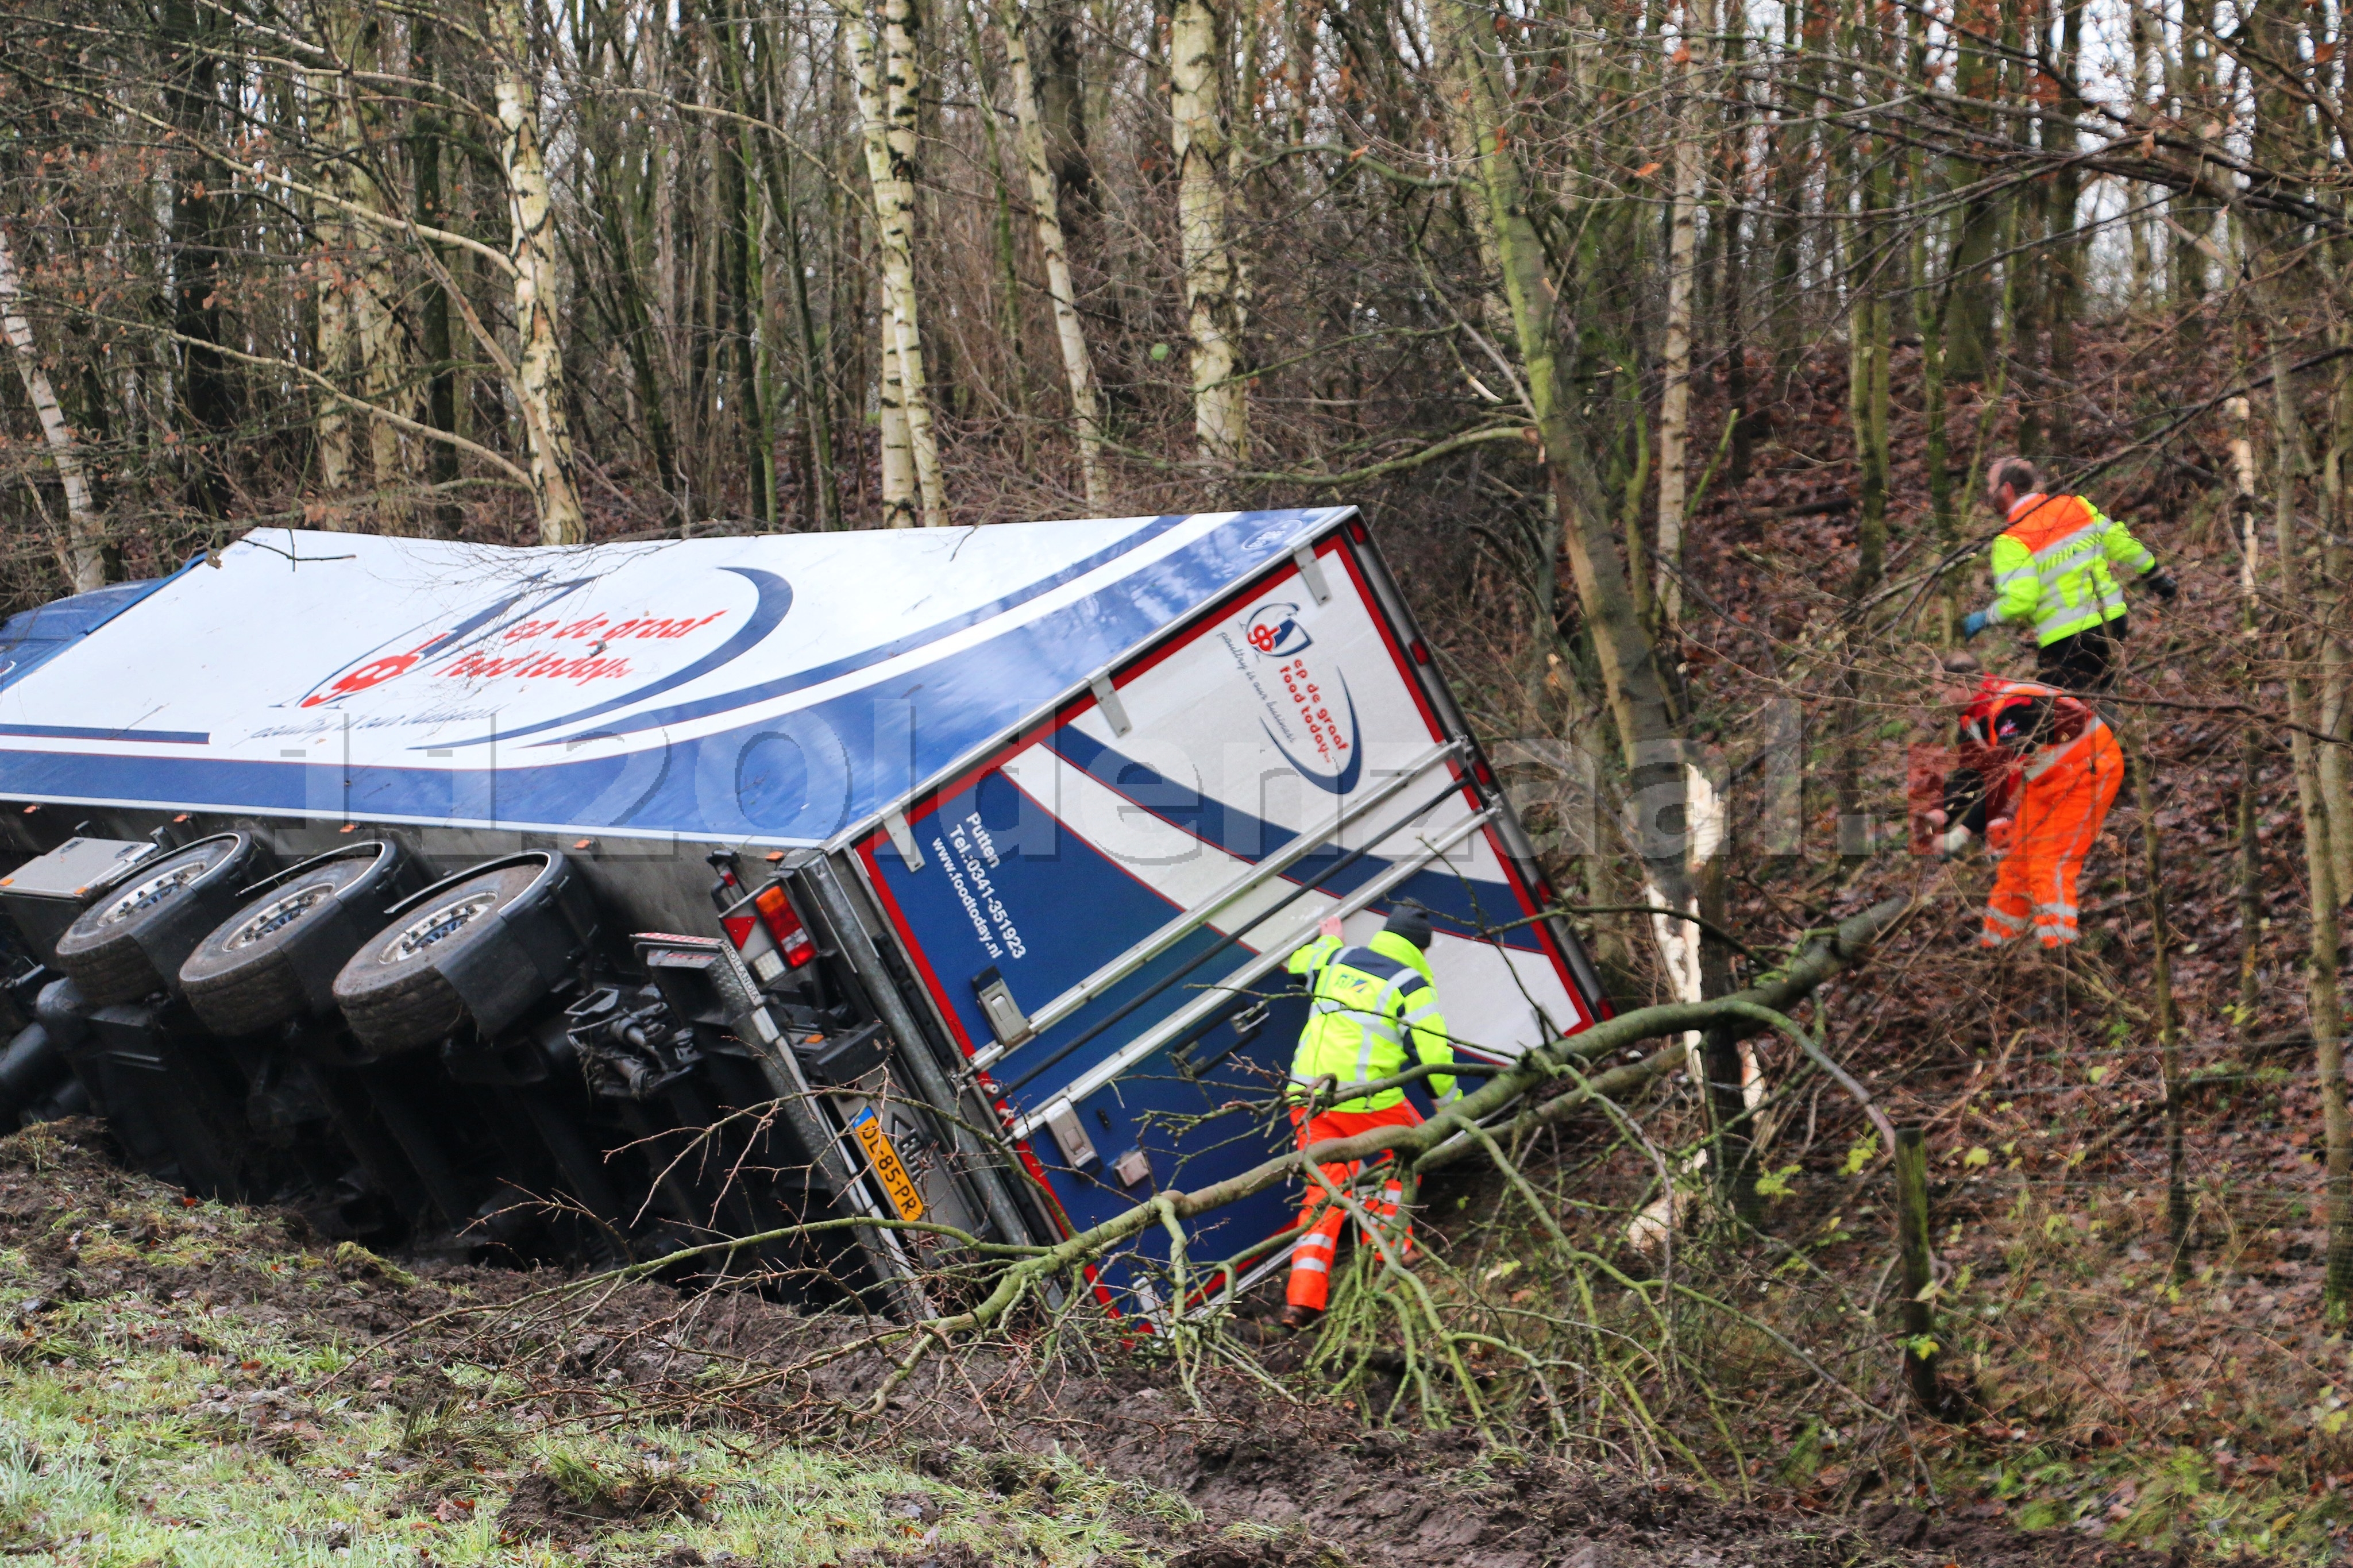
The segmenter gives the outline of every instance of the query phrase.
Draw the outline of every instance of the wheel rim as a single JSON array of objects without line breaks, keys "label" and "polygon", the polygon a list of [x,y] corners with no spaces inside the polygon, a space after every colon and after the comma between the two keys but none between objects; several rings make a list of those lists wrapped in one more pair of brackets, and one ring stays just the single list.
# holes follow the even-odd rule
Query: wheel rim
[{"label": "wheel rim", "polygon": [[305,887],[270,902],[239,925],[223,944],[226,951],[235,952],[247,948],[294,922],[321,903],[333,889],[332,884],[322,882]]},{"label": "wheel rim", "polygon": [[499,903],[499,893],[487,889],[444,904],[405,925],[380,952],[379,962],[393,965],[414,958],[477,921]]},{"label": "wheel rim", "polygon": [[211,868],[211,859],[194,859],[151,877],[131,888],[109,903],[94,923],[101,927],[112,927],[170,899]]}]

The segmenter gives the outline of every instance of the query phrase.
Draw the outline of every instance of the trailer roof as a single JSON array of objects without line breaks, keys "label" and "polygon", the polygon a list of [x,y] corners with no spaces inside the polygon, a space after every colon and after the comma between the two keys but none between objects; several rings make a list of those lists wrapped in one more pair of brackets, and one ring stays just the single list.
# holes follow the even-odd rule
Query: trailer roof
[{"label": "trailer roof", "polygon": [[0,651],[27,654],[0,674],[0,798],[459,826],[496,826],[782,845],[814,844],[871,816],[1056,697],[1349,513],[1345,508],[519,549],[367,535],[258,529],[210,559],[81,616],[88,595],[56,603],[0,626]]}]

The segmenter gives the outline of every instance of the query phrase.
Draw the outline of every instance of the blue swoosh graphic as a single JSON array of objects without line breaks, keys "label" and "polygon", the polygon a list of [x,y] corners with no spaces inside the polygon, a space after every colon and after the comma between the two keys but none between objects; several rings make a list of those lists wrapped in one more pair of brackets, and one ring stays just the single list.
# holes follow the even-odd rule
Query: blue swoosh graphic
[{"label": "blue swoosh graphic", "polygon": [[[1195,515],[1166,514],[1155,518],[1136,531],[1050,575],[997,600],[864,651],[774,680],[637,715],[599,731],[599,736],[625,734],[685,721],[791,694],[913,650],[1016,608],[1123,556]],[[508,739],[587,716],[584,713],[512,732]],[[541,746],[564,743],[572,736],[534,742]]]},{"label": "blue swoosh graphic", "polygon": [[[752,614],[740,629],[718,647],[687,666],[641,688],[572,713],[519,728],[496,738],[507,741],[588,720],[676,688],[727,664],[763,640],[789,612],[795,595],[788,581],[775,574],[758,568],[723,567],[751,583],[759,595]],[[494,737],[483,736],[461,741],[435,742],[437,748],[481,744]],[[412,751],[427,749],[417,745]]]},{"label": "blue swoosh graphic", "polygon": [[1328,776],[1310,768],[1289,752],[1262,718],[1261,725],[1270,741],[1301,775],[1317,787],[1336,795],[1345,795],[1354,789],[1361,775],[1363,758],[1359,728],[1351,695],[1343,674],[1339,679],[1348,707],[1349,758],[1336,776]]}]

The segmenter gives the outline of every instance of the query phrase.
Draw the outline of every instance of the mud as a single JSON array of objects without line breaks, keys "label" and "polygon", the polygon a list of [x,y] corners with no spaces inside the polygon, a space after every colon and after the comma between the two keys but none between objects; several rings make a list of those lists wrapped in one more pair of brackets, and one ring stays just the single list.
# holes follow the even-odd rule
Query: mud
[{"label": "mud", "polygon": [[674,1515],[706,1518],[702,1499],[690,1485],[672,1477],[628,1480],[609,1486],[568,1486],[552,1475],[533,1474],[521,1480],[495,1521],[501,1537],[514,1540],[546,1538],[564,1543],[578,1542],[611,1530],[643,1524]]},{"label": "mud", "polygon": [[[884,1450],[919,1468],[1029,1508],[1051,1509],[1058,1453],[1183,1498],[1201,1511],[1206,1529],[1139,1516],[1132,1531],[1177,1568],[1382,1568],[1445,1563],[1478,1568],[2180,1568],[2171,1560],[2063,1531],[2017,1532],[1997,1521],[1947,1520],[1896,1503],[1827,1517],[1768,1499],[1742,1502],[1686,1481],[1636,1478],[1489,1448],[1474,1432],[1366,1431],[1355,1417],[1273,1397],[1263,1384],[1211,1363],[1187,1390],[1167,1363],[1103,1342],[1086,1374],[999,1347],[933,1359],[891,1399],[880,1423],[849,1427],[842,1407],[869,1399],[890,1363],[868,1351],[822,1359],[861,1330],[850,1318],[803,1319],[746,1292],[691,1297],[649,1282],[599,1293],[593,1307],[555,1317],[541,1309],[561,1276],[402,1263],[330,1245],[289,1212],[196,1207],[117,1164],[102,1126],[81,1121],[0,1141],[0,1246],[20,1248],[40,1274],[39,1295],[12,1305],[27,1342],[47,1302],[131,1291],[203,1300],[305,1340],[373,1344],[334,1388],[259,1390],[237,1387],[233,1366],[199,1415],[222,1441],[269,1452],[322,1401],[364,1390],[413,1414],[422,1464],[467,1441],[448,1422],[451,1362],[494,1363],[526,1380],[553,1415],[605,1409],[617,1390],[656,1404],[700,1399],[712,1418],[809,1442]],[[533,1474],[520,1480],[497,1519],[501,1534],[585,1543],[605,1530],[706,1506],[687,1486],[656,1477],[596,1480]],[[897,1568],[973,1568],[937,1552],[872,1560]],[[420,1489],[419,1510],[442,1506]]]}]

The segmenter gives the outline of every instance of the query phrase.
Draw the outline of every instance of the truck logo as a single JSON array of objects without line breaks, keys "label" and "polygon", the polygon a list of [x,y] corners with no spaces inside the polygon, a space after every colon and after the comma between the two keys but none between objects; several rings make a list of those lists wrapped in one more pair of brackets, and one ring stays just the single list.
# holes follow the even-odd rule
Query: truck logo
[{"label": "truck logo", "polygon": [[1344,724],[1324,702],[1322,689],[1307,670],[1303,660],[1286,665],[1282,672],[1286,690],[1295,710],[1293,717],[1305,728],[1325,766],[1318,768],[1303,760],[1285,746],[1273,727],[1261,719],[1261,725],[1270,742],[1301,776],[1319,789],[1342,796],[1353,791],[1361,776],[1363,759],[1358,721],[1345,677],[1338,678],[1346,717]]},{"label": "truck logo", "polygon": [[1245,638],[1259,654],[1271,658],[1287,659],[1309,647],[1314,640],[1297,622],[1298,605],[1289,602],[1268,602],[1250,612],[1245,622]]},{"label": "truck logo", "polygon": [[309,708],[334,702],[404,675],[422,662],[489,643],[512,626],[576,594],[595,581],[589,577],[552,582],[543,574],[527,580],[523,585],[451,622],[416,626],[321,681],[298,700],[296,706]]},{"label": "truck logo", "polygon": [[[670,615],[639,614],[616,617],[573,600],[597,582],[592,577],[555,580],[543,574],[453,620],[417,626],[336,671],[296,700],[298,708],[332,706],[397,680],[514,681],[578,689],[588,701],[568,711],[501,731],[500,740],[512,740],[595,719],[671,690],[733,661],[764,640],[790,610],[794,596],[790,584],[774,573],[744,566],[720,569],[752,589],[753,604],[747,608],[695,606]],[[662,652],[714,626],[726,636],[714,647],[664,672]],[[431,742],[444,748],[479,743],[484,737]]]}]

